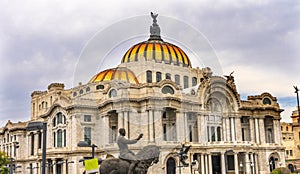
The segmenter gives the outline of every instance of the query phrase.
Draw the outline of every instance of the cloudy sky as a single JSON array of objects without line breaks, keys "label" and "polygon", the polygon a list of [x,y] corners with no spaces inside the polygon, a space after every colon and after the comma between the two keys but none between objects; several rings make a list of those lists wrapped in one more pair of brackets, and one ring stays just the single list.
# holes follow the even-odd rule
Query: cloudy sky
[{"label": "cloudy sky", "polygon": [[[0,94],[0,125],[5,124],[9,118],[13,122],[29,120],[30,114],[30,96],[33,91],[39,90],[44,91],[50,83],[57,82],[64,83],[68,89],[74,85],[74,74],[82,51],[97,32],[102,31],[114,24],[129,18],[146,15],[153,11],[162,16],[185,22],[203,35],[214,49],[223,73],[228,75],[233,70],[238,90],[244,100],[247,95],[258,95],[264,92],[269,92],[278,98],[281,107],[286,110],[282,113],[283,121],[290,121],[289,117],[296,104],[296,97],[294,92],[293,85],[300,86],[300,25],[300,2],[292,0],[240,1],[236,0],[216,1],[212,0],[202,1],[178,1],[174,0],[158,1],[153,0],[148,2],[138,1],[99,1],[95,0],[83,1],[76,0],[63,2],[58,0],[44,1],[28,1],[2,0],[0,4]],[[151,22],[147,21],[145,31],[147,35],[150,23]],[[92,77],[86,77],[85,83]]]}]

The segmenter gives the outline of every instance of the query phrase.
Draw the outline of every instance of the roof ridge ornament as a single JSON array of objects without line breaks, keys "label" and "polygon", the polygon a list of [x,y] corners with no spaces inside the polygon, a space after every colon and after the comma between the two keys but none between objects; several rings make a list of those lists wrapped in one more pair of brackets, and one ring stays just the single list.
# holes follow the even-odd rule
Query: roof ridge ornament
[{"label": "roof ridge ornament", "polygon": [[156,19],[158,16],[158,14],[153,14],[155,13],[151,12],[151,16],[153,19],[153,23],[150,27],[150,38],[148,39],[149,41],[152,40],[158,40],[163,41],[160,36],[160,28],[158,24],[157,23],[157,19]]}]

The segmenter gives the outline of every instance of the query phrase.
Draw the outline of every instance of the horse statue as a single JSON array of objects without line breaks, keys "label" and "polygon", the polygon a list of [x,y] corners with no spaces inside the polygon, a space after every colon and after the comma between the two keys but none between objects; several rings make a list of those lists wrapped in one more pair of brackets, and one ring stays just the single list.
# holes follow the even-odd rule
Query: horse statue
[{"label": "horse statue", "polygon": [[[158,163],[159,159],[160,152],[160,148],[157,146],[153,145],[150,145],[146,146],[137,153],[136,156],[139,162],[137,163],[135,168],[133,172],[133,174],[147,174],[148,168],[154,164]],[[130,165],[130,161],[122,159],[116,158],[108,158],[110,159],[103,160],[100,165],[100,174],[127,174]]]}]

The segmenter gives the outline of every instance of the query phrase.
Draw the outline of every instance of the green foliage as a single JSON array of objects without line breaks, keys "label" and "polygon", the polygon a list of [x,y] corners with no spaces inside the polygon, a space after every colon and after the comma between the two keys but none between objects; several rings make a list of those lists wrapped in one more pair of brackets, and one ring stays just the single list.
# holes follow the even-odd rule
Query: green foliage
[{"label": "green foliage", "polygon": [[0,174],[7,174],[9,172],[9,168],[6,166],[9,166],[9,162],[10,162],[8,158],[5,153],[0,151]]},{"label": "green foliage", "polygon": [[290,172],[287,168],[281,167],[283,168],[278,168],[273,170],[270,174],[290,174]]}]

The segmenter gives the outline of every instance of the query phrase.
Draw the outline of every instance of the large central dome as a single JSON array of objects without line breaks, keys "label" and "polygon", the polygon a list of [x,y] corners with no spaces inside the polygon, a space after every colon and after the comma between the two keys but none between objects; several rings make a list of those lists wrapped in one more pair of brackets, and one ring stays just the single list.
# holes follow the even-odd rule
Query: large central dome
[{"label": "large central dome", "polygon": [[191,67],[191,64],[189,59],[185,52],[180,48],[177,46],[162,40],[160,34],[160,28],[157,23],[156,19],[157,15],[150,14],[153,18],[153,23],[151,27],[150,25],[150,38],[146,41],[137,44],[131,47],[125,54],[122,59],[122,63],[136,62],[141,60],[142,59],[146,61],[150,61],[153,60],[157,63],[173,64],[173,65],[185,67]]},{"label": "large central dome", "polygon": [[158,63],[159,63],[163,62],[167,64],[172,64],[180,66],[189,67],[191,66],[190,61],[188,57],[182,49],[175,45],[163,41],[158,39],[156,40],[150,40],[143,42],[137,44],[133,46],[127,51],[123,57],[122,62],[122,63],[138,61],[141,59],[145,59],[146,61],[153,60]]}]

